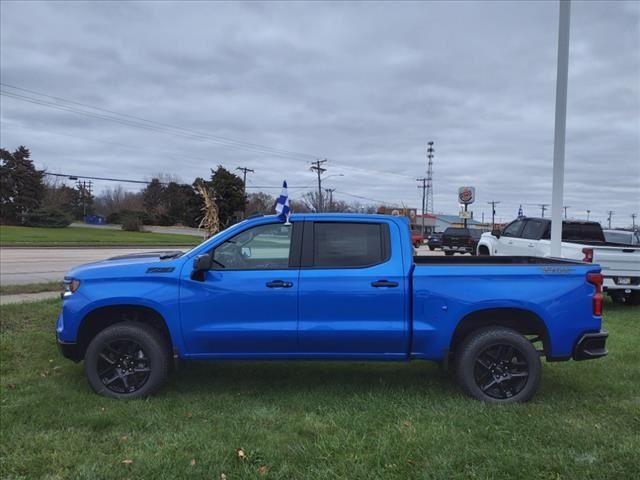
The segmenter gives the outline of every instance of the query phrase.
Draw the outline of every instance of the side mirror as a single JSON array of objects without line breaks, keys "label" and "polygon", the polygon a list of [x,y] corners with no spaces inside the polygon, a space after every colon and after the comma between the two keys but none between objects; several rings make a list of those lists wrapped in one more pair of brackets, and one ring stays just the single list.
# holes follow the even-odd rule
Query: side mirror
[{"label": "side mirror", "polygon": [[191,279],[202,281],[204,280],[204,272],[210,270],[212,266],[212,262],[211,255],[207,254],[203,254],[196,257],[193,262],[193,267],[191,275]]},{"label": "side mirror", "polygon": [[491,235],[494,236],[499,239],[501,237],[502,233],[500,229],[495,229],[491,231]]},{"label": "side mirror", "polygon": [[252,251],[250,247],[246,247],[246,246],[241,248],[241,253],[244,257],[249,258],[251,257],[252,253]]}]

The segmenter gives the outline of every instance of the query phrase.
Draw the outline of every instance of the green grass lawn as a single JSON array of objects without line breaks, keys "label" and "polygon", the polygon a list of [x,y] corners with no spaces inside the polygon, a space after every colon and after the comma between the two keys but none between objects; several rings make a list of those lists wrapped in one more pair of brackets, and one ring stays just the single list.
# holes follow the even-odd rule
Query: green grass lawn
[{"label": "green grass lawn", "polygon": [[55,246],[194,246],[204,240],[200,237],[188,235],[144,232],[127,232],[121,230],[77,227],[69,228],[43,228],[12,226],[1,225],[0,230],[0,246],[32,246],[36,247]]},{"label": "green grass lawn", "polygon": [[[494,407],[466,398],[431,363],[231,362],[184,364],[157,396],[141,401],[115,401],[92,394],[85,380],[82,367],[62,358],[56,350],[52,330],[60,302],[55,300],[0,307],[1,478],[140,479],[206,478],[213,479],[275,478],[282,479],[470,479],[629,479],[640,477],[640,308],[606,305],[605,327],[610,330],[609,357],[595,361],[544,364],[541,390],[530,404]],[[246,451],[246,460],[237,458],[236,448]]]}]

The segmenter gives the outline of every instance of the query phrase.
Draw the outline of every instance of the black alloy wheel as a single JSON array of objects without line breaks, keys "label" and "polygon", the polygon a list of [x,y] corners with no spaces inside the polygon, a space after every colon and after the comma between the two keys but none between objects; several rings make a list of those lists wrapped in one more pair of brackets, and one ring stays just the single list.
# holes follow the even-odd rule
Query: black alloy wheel
[{"label": "black alloy wheel", "polygon": [[111,391],[118,394],[133,393],[142,388],[149,378],[151,371],[151,362],[140,345],[132,339],[123,338],[112,341],[105,345],[99,355],[97,366],[98,375],[103,385]]},{"label": "black alloy wheel", "polygon": [[529,373],[529,366],[527,360],[523,354],[511,345],[499,344],[489,347],[481,352],[475,361],[474,378],[477,385],[485,394],[493,398],[501,400],[508,399],[521,392],[527,384]]}]

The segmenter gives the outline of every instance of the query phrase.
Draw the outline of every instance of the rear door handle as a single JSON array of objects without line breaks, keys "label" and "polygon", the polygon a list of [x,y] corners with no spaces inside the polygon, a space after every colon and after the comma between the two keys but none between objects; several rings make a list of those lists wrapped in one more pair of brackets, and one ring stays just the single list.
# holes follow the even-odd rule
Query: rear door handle
[{"label": "rear door handle", "polygon": [[375,281],[371,283],[372,286],[378,288],[384,287],[391,288],[398,287],[398,282],[383,280],[378,280],[380,281]]},{"label": "rear door handle", "polygon": [[291,288],[293,285],[293,283],[280,280],[276,280],[268,282],[267,281],[266,286],[269,288]]}]

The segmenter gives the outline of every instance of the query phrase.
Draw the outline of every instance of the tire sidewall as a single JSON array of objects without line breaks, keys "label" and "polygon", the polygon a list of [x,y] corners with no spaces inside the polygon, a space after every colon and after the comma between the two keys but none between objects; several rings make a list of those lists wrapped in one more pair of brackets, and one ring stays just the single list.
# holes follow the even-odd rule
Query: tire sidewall
[{"label": "tire sidewall", "polygon": [[[159,334],[145,324],[116,324],[100,332],[92,341],[86,351],[84,362],[85,371],[89,383],[97,394],[119,399],[133,399],[147,396],[153,393],[163,384],[168,372],[168,353]],[[107,344],[119,339],[129,339],[137,342],[148,357],[151,370],[149,377],[141,388],[131,393],[121,393],[113,392],[102,383],[97,371],[97,364],[99,355]]]},{"label": "tire sidewall", "polygon": [[[542,367],[539,354],[529,340],[514,330],[503,328],[488,328],[476,332],[463,343],[456,363],[457,377],[460,384],[465,393],[475,398],[488,403],[505,404],[509,403],[524,402],[530,400],[537,391],[539,387]],[[496,345],[509,345],[520,351],[528,363],[529,375],[523,389],[514,396],[504,399],[497,399],[486,394],[476,383],[474,375],[475,362],[480,354],[485,350]]]}]

